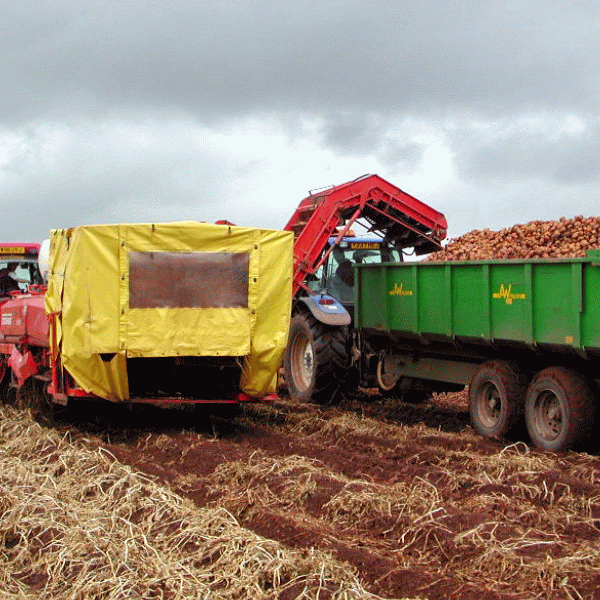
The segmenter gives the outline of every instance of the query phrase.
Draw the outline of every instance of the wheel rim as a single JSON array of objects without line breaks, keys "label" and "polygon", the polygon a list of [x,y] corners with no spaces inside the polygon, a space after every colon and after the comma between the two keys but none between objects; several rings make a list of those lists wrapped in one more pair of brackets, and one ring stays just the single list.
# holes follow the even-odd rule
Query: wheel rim
[{"label": "wheel rim", "polygon": [[487,382],[483,387],[482,391],[477,400],[477,409],[480,420],[485,427],[492,428],[497,425],[500,419],[502,402],[499,390],[492,382]]},{"label": "wheel rim", "polygon": [[563,416],[560,401],[557,395],[548,389],[539,394],[535,401],[534,410],[534,415],[536,428],[541,438],[547,441],[555,440],[561,434],[563,426]]},{"label": "wheel rim", "polygon": [[312,380],[314,368],[314,358],[312,345],[306,335],[298,334],[294,340],[291,351],[291,369],[295,387],[300,391],[308,389]]},{"label": "wheel rim", "polygon": [[389,391],[393,389],[396,385],[400,379],[399,375],[395,375],[391,373],[386,372],[385,367],[385,357],[377,362],[376,376],[376,380],[378,385],[381,389],[385,391]]}]

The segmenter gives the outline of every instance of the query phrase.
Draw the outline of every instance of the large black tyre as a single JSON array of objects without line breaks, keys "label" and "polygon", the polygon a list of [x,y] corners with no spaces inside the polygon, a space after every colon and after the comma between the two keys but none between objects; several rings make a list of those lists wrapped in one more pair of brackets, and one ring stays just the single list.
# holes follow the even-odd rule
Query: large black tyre
[{"label": "large black tyre", "polygon": [[535,446],[548,451],[563,452],[582,444],[588,439],[594,425],[595,409],[595,398],[592,389],[579,373],[566,367],[550,367],[539,372],[532,381],[526,393],[525,406],[526,425],[532,442]]},{"label": "large black tyre", "polygon": [[348,355],[346,337],[343,330],[339,327],[325,325],[308,313],[299,313],[292,318],[287,346],[285,351],[283,364],[285,381],[291,398],[299,402],[314,402],[322,404],[331,404],[341,399],[340,389],[344,383],[344,378],[348,368]]},{"label": "large black tyre", "polygon": [[525,393],[527,385],[527,380],[518,368],[511,363],[503,361],[489,361],[480,366],[469,385],[469,406],[471,420],[474,428],[480,435],[490,438],[505,438],[514,432],[522,418]]}]

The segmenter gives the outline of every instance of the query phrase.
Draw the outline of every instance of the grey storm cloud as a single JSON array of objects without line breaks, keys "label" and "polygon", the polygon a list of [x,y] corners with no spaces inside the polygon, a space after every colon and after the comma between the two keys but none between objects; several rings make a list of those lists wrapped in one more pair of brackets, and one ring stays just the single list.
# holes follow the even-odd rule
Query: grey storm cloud
[{"label": "grey storm cloud", "polygon": [[363,114],[357,111],[350,113],[330,114],[324,119],[320,133],[323,145],[342,155],[360,156],[375,155],[382,164],[396,167],[401,166],[405,169],[410,170],[414,168],[422,158],[425,147],[425,143],[417,143],[411,139],[412,129],[415,124],[403,122],[393,118],[383,118],[374,114]]},{"label": "grey storm cloud", "polygon": [[600,178],[600,123],[597,119],[582,131],[569,133],[565,132],[561,133],[530,131],[519,129],[507,132],[501,139],[488,137],[481,132],[471,131],[458,136],[454,146],[460,156],[458,163],[463,175],[489,180],[504,177],[517,178],[546,176],[569,185],[579,181],[584,182]]},{"label": "grey storm cloud", "polygon": [[163,1],[110,3],[93,1],[47,5],[28,2],[4,3],[2,21],[11,32],[1,43],[0,89],[3,120],[25,120],[113,110],[117,107],[178,107],[205,122],[252,112],[287,111],[375,110],[386,114],[401,111],[424,115],[456,110],[495,114],[529,105],[551,109],[572,105],[584,111],[597,107],[599,53],[591,51],[597,44],[599,13],[594,3],[550,2],[476,2],[467,0],[408,2],[333,0],[302,2],[256,0],[172,3]]},{"label": "grey storm cloud", "polygon": [[[1,169],[4,179],[2,189],[3,206],[5,213],[17,216],[23,213],[24,198],[28,206],[39,207],[39,213],[44,215],[46,207],[51,209],[54,227],[69,227],[85,223],[85,215],[102,216],[116,202],[130,201],[134,204],[146,204],[144,210],[131,216],[147,220],[156,220],[161,210],[168,210],[170,205],[177,205],[181,214],[195,205],[199,195],[207,198],[218,197],[215,179],[203,176],[206,172],[223,175],[226,171],[215,156],[190,151],[196,140],[181,129],[182,124],[156,125],[146,120],[125,127],[122,123],[79,123],[76,127],[41,131],[27,131],[21,144],[22,152],[16,153]],[[61,147],[58,151],[52,147],[54,137],[61,137]],[[198,214],[190,210],[189,218],[198,218]],[[171,136],[174,132],[179,134],[174,143]]]}]

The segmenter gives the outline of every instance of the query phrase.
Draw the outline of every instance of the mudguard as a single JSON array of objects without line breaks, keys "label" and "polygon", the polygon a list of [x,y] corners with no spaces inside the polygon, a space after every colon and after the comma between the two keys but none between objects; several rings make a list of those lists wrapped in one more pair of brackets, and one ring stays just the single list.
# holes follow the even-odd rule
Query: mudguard
[{"label": "mudguard", "polygon": [[11,354],[8,360],[8,365],[12,370],[17,380],[19,386],[23,385],[26,379],[37,373],[39,369],[37,364],[30,351],[26,351],[23,355],[18,351],[16,347],[13,347]]},{"label": "mudguard", "polygon": [[349,313],[339,301],[332,296],[325,294],[316,294],[309,296],[304,296],[297,299],[297,302],[306,306],[317,320],[327,325],[342,326],[351,324],[351,317]]}]

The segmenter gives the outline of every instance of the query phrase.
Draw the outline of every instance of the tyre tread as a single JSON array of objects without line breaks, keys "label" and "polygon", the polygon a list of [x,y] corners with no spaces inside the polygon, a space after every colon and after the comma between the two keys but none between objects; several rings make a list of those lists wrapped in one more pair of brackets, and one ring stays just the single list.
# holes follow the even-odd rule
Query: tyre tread
[{"label": "tyre tread", "polygon": [[[532,381],[527,392],[526,408],[527,426],[532,441],[536,446],[549,451],[561,452],[578,447],[585,443],[593,430],[595,413],[595,396],[592,388],[581,374],[568,367],[557,366],[544,369],[537,374]],[[562,432],[558,439],[550,442],[540,439],[534,428],[531,401],[531,396],[544,378],[555,382],[564,393],[568,404],[568,422],[563,436]]]},{"label": "tyre tread", "polygon": [[[527,381],[525,376],[517,365],[509,361],[494,360],[483,363],[474,376],[469,389],[469,405],[472,424],[476,431],[485,437],[500,438],[506,438],[516,431],[521,421],[523,413],[525,392],[527,385]],[[499,379],[504,389],[507,404],[504,417],[501,421],[492,431],[485,427],[480,421],[477,414],[477,399],[476,395],[479,384],[491,378]]]},{"label": "tyre tread", "polygon": [[[313,342],[313,349],[315,365],[315,375],[310,393],[310,398],[313,403],[328,404],[335,402],[338,390],[342,384],[344,375],[347,369],[348,357],[345,334],[340,327],[329,326],[320,322],[311,313],[299,313],[294,318],[295,320],[299,316],[304,320],[306,327],[310,330]],[[305,395],[296,393],[294,384],[291,380],[291,370],[288,365],[290,360],[287,348],[284,362],[285,376],[288,383],[290,395],[302,401],[306,400]]]}]

